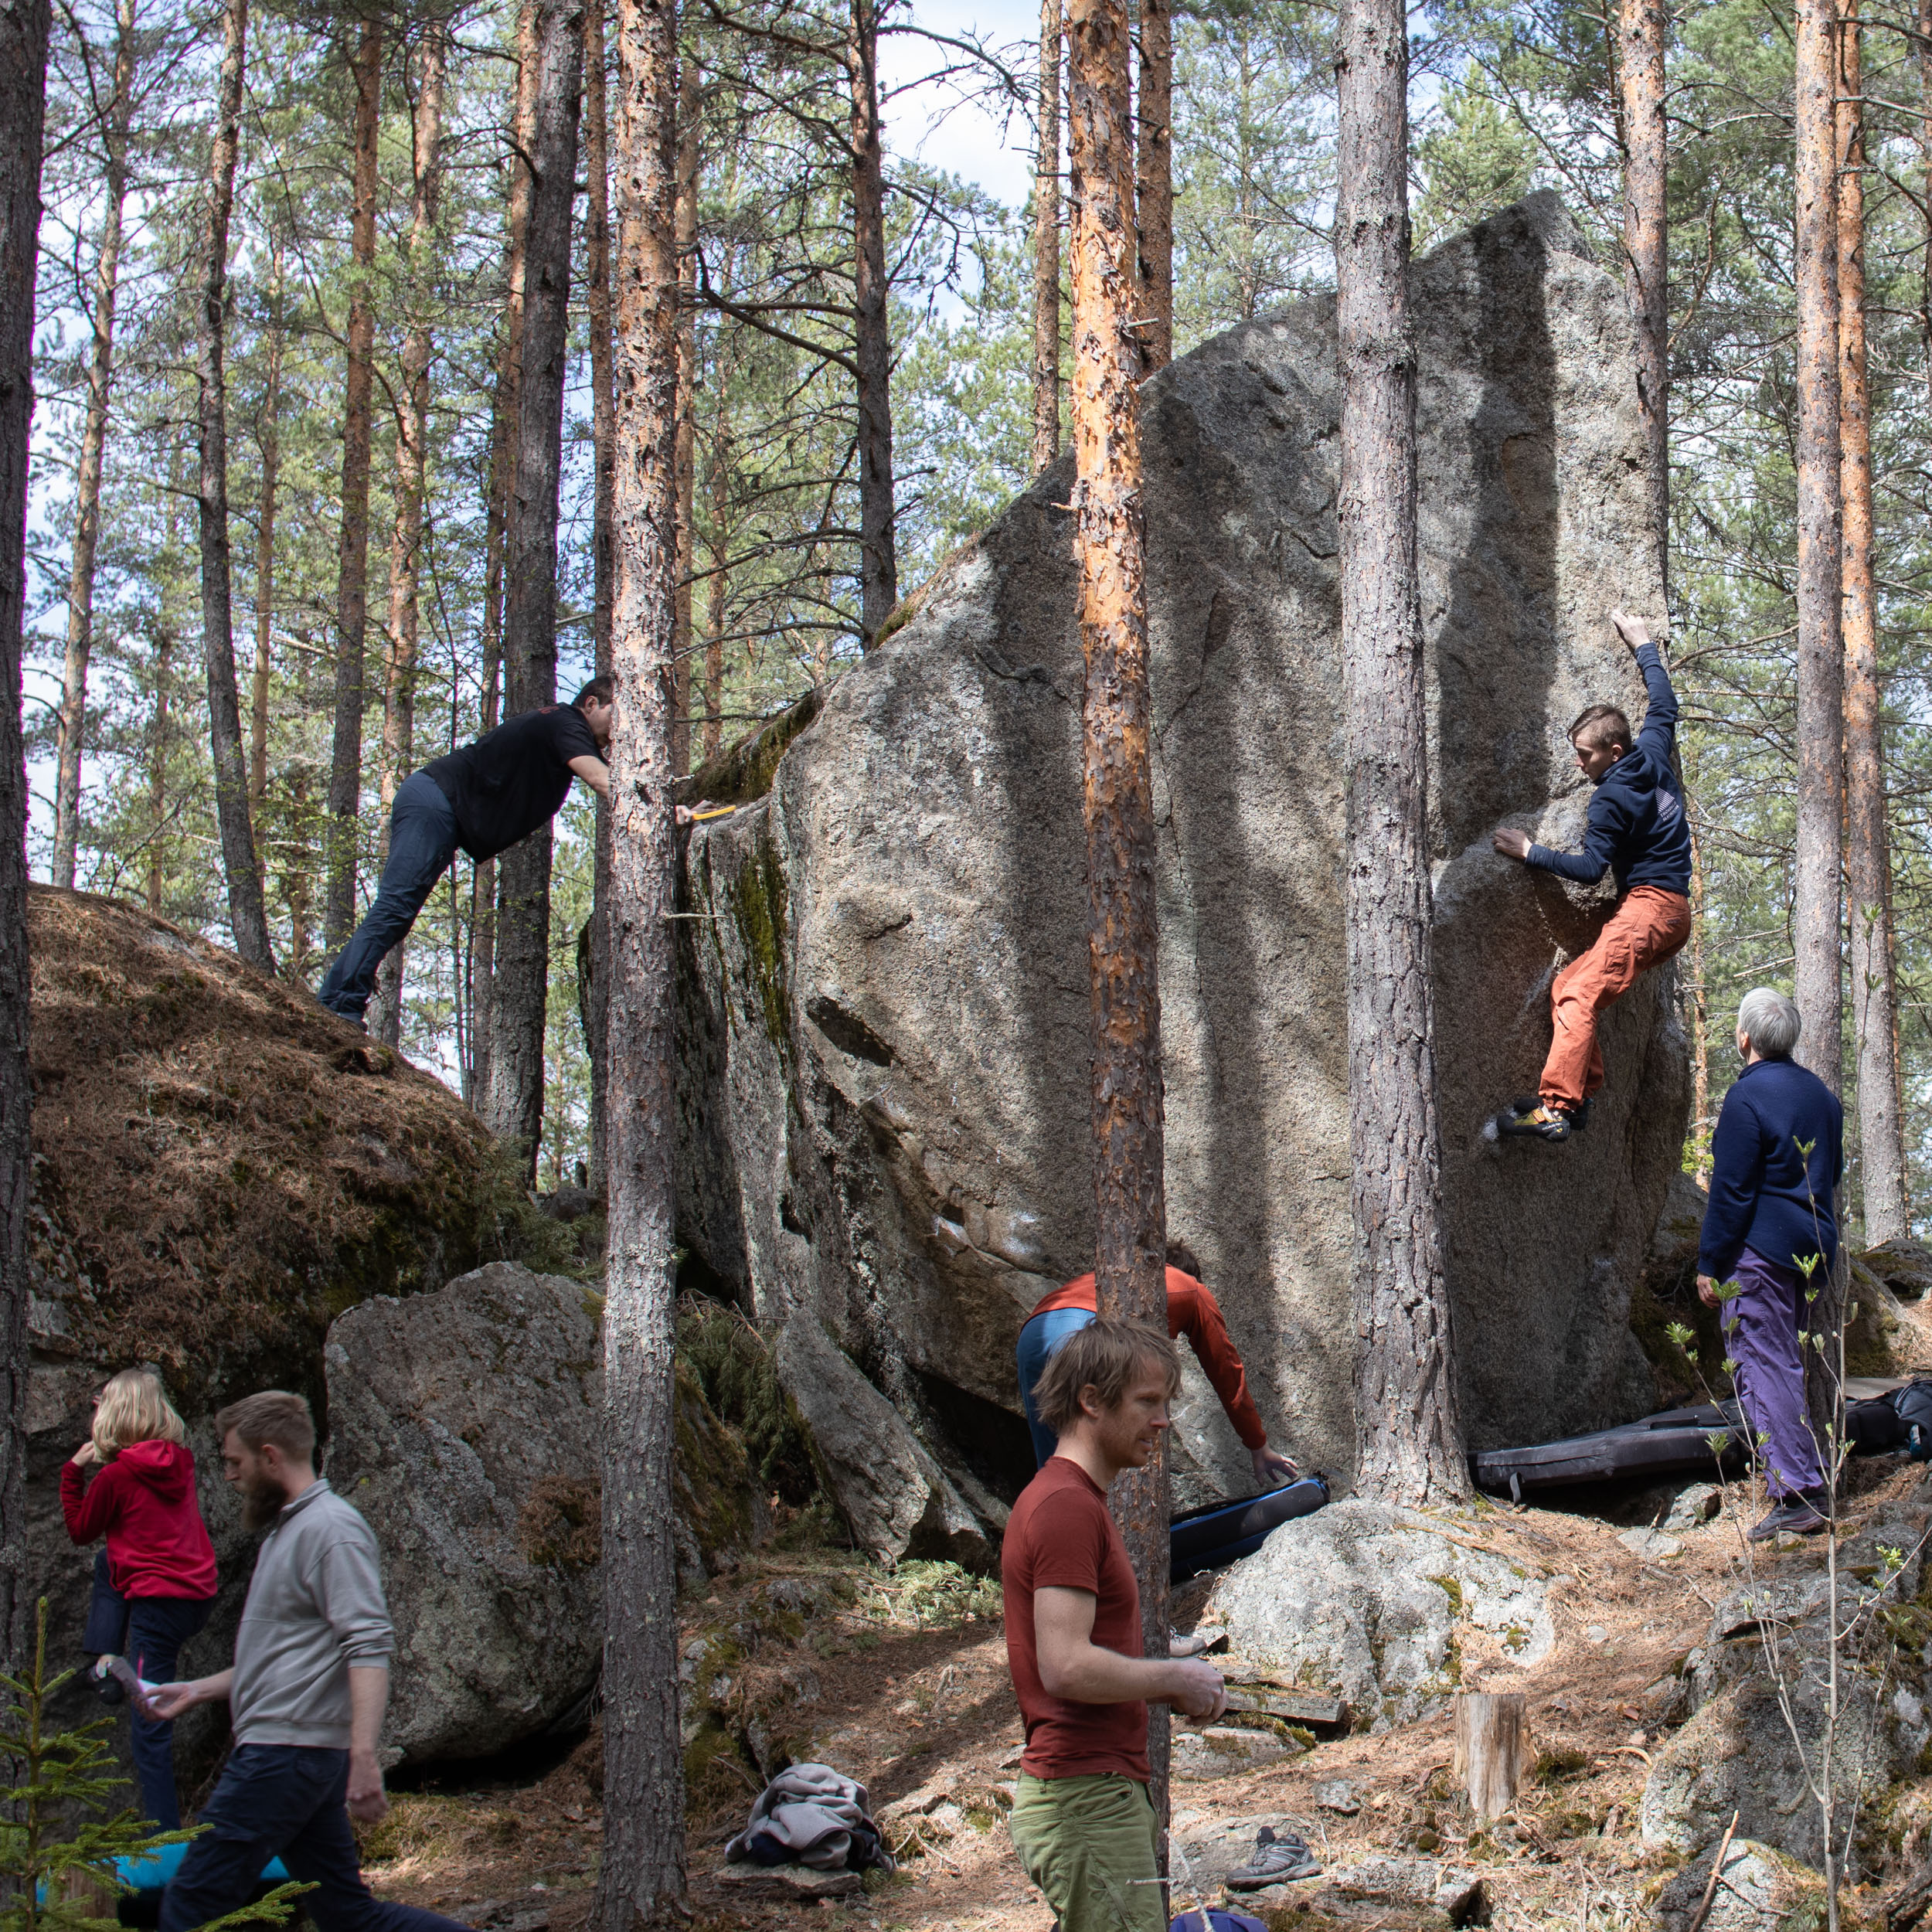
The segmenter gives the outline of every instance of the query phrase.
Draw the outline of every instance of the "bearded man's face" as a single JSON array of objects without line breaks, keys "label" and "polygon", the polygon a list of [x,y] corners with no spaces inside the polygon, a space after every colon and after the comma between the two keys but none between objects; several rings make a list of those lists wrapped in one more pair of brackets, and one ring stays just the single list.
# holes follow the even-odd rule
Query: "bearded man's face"
[{"label": "bearded man's face", "polygon": [[223,1450],[224,1474],[241,1496],[243,1527],[252,1532],[270,1526],[289,1499],[284,1487],[270,1470],[260,1451],[250,1449],[232,1430],[224,1440]]}]

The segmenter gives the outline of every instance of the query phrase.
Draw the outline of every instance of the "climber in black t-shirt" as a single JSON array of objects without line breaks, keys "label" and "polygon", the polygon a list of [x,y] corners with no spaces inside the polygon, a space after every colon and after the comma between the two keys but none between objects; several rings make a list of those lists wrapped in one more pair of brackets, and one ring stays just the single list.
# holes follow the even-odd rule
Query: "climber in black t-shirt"
[{"label": "climber in black t-shirt", "polygon": [[476,861],[488,859],[521,841],[555,815],[566,799],[573,775],[607,798],[608,780],[605,756],[613,716],[614,680],[604,675],[585,684],[570,706],[549,706],[513,718],[469,745],[437,760],[407,778],[396,794],[391,816],[389,852],[377,894],[350,940],[333,963],[319,995],[322,1005],[359,1026],[383,957],[404,937],[459,847]]}]

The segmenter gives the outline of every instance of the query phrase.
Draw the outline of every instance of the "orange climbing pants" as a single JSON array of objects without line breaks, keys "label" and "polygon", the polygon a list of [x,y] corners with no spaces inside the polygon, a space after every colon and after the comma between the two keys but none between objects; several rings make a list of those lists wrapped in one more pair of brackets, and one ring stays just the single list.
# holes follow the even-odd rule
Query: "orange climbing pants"
[{"label": "orange climbing pants", "polygon": [[1630,989],[1641,972],[1672,957],[1687,942],[1692,928],[1689,903],[1685,896],[1658,887],[1641,885],[1631,888],[1590,947],[1557,972],[1552,986],[1553,1043],[1539,1081],[1540,1097],[1573,1110],[1603,1087],[1606,1073],[1598,1039],[1598,1015]]}]

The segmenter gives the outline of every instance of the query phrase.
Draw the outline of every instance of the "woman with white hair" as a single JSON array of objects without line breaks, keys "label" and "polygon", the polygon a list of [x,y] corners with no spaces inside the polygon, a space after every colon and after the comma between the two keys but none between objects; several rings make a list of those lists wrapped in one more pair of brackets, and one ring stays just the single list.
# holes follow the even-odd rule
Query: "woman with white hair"
[{"label": "woman with white hair", "polygon": [[1713,1176],[1699,1245],[1698,1291],[1706,1306],[1719,1307],[1718,1285],[1735,1283],[1737,1293],[1723,1304],[1726,1352],[1736,1365],[1734,1381],[1746,1420],[1758,1444],[1772,1509],[1750,1533],[1758,1541],[1784,1532],[1811,1533],[1827,1527],[1830,1502],[1807,1409],[1803,1344],[1807,1276],[1821,1287],[1836,1253],[1834,1190],[1842,1177],[1842,1107],[1822,1080],[1790,1059],[1800,1036],[1801,1016],[1791,1000],[1771,988],[1749,992],[1739,1007],[1736,1043],[1746,1064],[1724,1100],[1712,1144]]}]

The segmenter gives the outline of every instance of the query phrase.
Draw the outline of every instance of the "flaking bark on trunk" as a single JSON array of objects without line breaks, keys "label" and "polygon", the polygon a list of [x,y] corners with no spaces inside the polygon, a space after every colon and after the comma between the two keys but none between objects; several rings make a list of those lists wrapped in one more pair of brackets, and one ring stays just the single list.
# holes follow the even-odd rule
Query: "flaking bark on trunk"
[{"label": "flaking bark on trunk", "polygon": [[1904,1151],[1894,1054],[1896,996],[1888,936],[1889,875],[1873,560],[1872,465],[1865,316],[1863,168],[1861,55],[1858,0],[1842,0],[1837,95],[1838,336],[1842,515],[1842,614],[1844,650],[1848,915],[1854,1047],[1857,1070],[1863,1216],[1868,1243],[1906,1235]]},{"label": "flaking bark on trunk", "polygon": [[[587,175],[586,257],[593,403],[594,481],[594,668],[600,675],[611,672],[614,597],[614,515],[615,437],[609,192],[609,151],[604,0],[586,0],[584,32]],[[590,1168],[593,1189],[603,1192],[607,1182],[607,1139],[609,960],[607,930],[611,858],[611,812],[607,800],[596,801],[593,909],[589,929],[590,970],[583,1005],[590,1061]]]},{"label": "flaking bark on trunk", "polygon": [[1843,803],[1840,463],[1835,90],[1838,79],[1833,0],[1798,0],[1796,46],[1796,287],[1798,316],[1797,799],[1794,887],[1794,995],[1804,1025],[1794,1057],[1838,1090],[1842,1061],[1841,817]]},{"label": "flaking bark on trunk", "polygon": [[[1141,444],[1138,393],[1141,358],[1134,330],[1134,148],[1129,103],[1130,33],[1124,0],[1073,0],[1067,14],[1074,502],[1083,655],[1083,799],[1086,839],[1097,1288],[1100,1312],[1165,1329],[1164,1138]],[[1163,1452],[1145,1470],[1122,1477],[1111,1498],[1139,1583],[1145,1655],[1167,1655],[1168,1482]],[[1148,1741],[1157,1816],[1165,1829],[1168,1726],[1166,1706],[1152,1706]]]},{"label": "flaking bark on trunk", "polygon": [[[514,716],[556,701],[557,536],[564,382],[566,372],[571,230],[583,70],[582,0],[539,0],[532,185],[524,262],[524,308],[513,486],[505,522],[504,637],[505,716]],[[533,1175],[542,1128],[553,826],[547,823],[502,855],[498,862],[497,951],[490,1079],[484,1107],[485,1120]]]},{"label": "flaking bark on trunk", "polygon": [[1666,214],[1665,20],[1662,0],[1620,0],[1618,71],[1624,156],[1624,235],[1627,298],[1636,325],[1638,402],[1645,434],[1651,525],[1656,543],[1661,583],[1667,580],[1668,516],[1668,239]]},{"label": "flaking bark on trunk", "polygon": [[198,510],[204,663],[209,704],[211,755],[216,814],[232,930],[236,951],[245,961],[268,973],[274,971],[248,805],[248,773],[242,738],[232,631],[232,571],[227,483],[225,337],[229,226],[232,213],[247,24],[247,0],[227,0],[202,247],[198,308]]},{"label": "flaking bark on trunk", "polygon": [[325,938],[332,948],[345,944],[355,923],[367,612],[368,512],[372,430],[374,294],[378,148],[383,72],[383,31],[380,17],[372,14],[363,21],[350,70],[355,93],[349,300],[347,327],[336,616],[335,697],[329,792]]},{"label": "flaking bark on trunk", "polygon": [[1353,1252],[1350,1279],[1356,1328],[1357,1489],[1365,1495],[1413,1505],[1468,1494],[1440,1223],[1440,1149],[1434,1057],[1425,676],[1416,544],[1415,334],[1410,301],[1406,27],[1400,0],[1343,0],[1338,49],[1340,192],[1335,224],[1339,355],[1342,384],[1339,519],[1346,747],[1345,856]]},{"label": "flaking bark on trunk", "polygon": [[1137,180],[1140,342],[1144,374],[1151,375],[1172,361],[1173,338],[1172,128],[1172,56],[1171,0],[1139,0],[1139,86],[1136,105],[1138,139]]},{"label": "flaking bark on trunk", "polygon": [[[503,325],[498,349],[486,506],[485,587],[481,645],[481,733],[486,733],[499,723],[502,662],[503,556],[510,495],[514,481],[514,456],[522,349],[525,258],[532,181],[526,160],[533,144],[539,61],[536,0],[522,0],[517,16],[518,74],[512,116],[509,192],[506,207]],[[470,1098],[478,1106],[488,1090],[494,1031],[496,944],[496,862],[479,861],[473,874],[471,937],[472,1040]]]},{"label": "flaking bark on trunk", "polygon": [[897,601],[888,281],[886,260],[882,131],[878,91],[878,0],[851,0],[845,56],[851,96],[850,143],[855,232],[855,334],[858,418],[856,441],[861,524],[861,644],[869,651]]},{"label": "flaking bark on trunk", "polygon": [[29,802],[21,722],[22,665],[26,578],[26,519],[32,389],[31,373],[46,80],[50,22],[48,0],[17,0],[0,12],[0,1376],[5,1421],[0,1438],[0,1653],[10,1668],[19,1657],[30,1608],[19,1588],[26,1573],[27,1225],[31,1101],[28,1071],[29,986],[25,842]]},{"label": "flaking bark on trunk", "polygon": [[[383,752],[379,783],[381,862],[389,856],[389,817],[396,795],[413,763],[413,703],[418,654],[420,576],[430,368],[434,348],[429,281],[440,187],[440,142],[447,56],[447,27],[434,21],[423,29],[413,124],[412,217],[405,258],[408,330],[403,350],[395,457],[395,519],[391,549]],[[406,934],[385,957],[378,974],[375,1032],[391,1048],[400,1048]]]},{"label": "flaking bark on trunk", "polygon": [[670,753],[675,549],[678,287],[674,172],[677,100],[676,14],[670,0],[618,0],[617,421],[615,672],[618,685],[612,753],[613,858],[610,923],[611,1073],[610,1099],[602,1538],[605,1616],[604,1746],[607,1786],[625,1798],[606,1818],[597,1914],[602,1932],[638,1932],[685,1921],[684,1795],[679,1717],[676,1576],[671,1498],[673,1440],[675,1049],[673,989],[673,782]]},{"label": "flaking bark on trunk", "polygon": [[679,80],[681,125],[678,151],[675,233],[679,266],[679,393],[676,456],[678,538],[674,638],[674,713],[672,741],[674,774],[682,776],[690,767],[690,692],[692,680],[696,482],[696,402],[698,375],[696,332],[698,211],[700,157],[699,115],[700,85],[697,61],[686,55]]},{"label": "flaking bark on trunk", "polygon": [[116,47],[112,91],[104,117],[105,197],[95,270],[87,409],[76,479],[76,503],[68,601],[68,623],[57,748],[51,883],[71,889],[76,876],[80,810],[80,781],[86,714],[86,687],[93,642],[93,600],[100,522],[100,502],[112,372],[115,315],[136,62],[135,0],[117,0]]},{"label": "flaking bark on trunk", "polygon": [[1033,280],[1034,297],[1032,474],[1037,476],[1053,464],[1060,451],[1060,97],[1062,26],[1061,0],[1042,0],[1037,103],[1038,137],[1035,184]]},{"label": "flaking bark on trunk", "polygon": [[[269,316],[264,399],[256,434],[261,461],[261,486],[256,545],[254,608],[255,648],[252,674],[249,792],[252,823],[260,825],[266,798],[274,595],[274,546],[280,457],[279,400],[285,339],[283,308],[284,260],[281,235],[277,232],[272,240],[269,293]],[[266,873],[265,834],[261,867]]]}]

